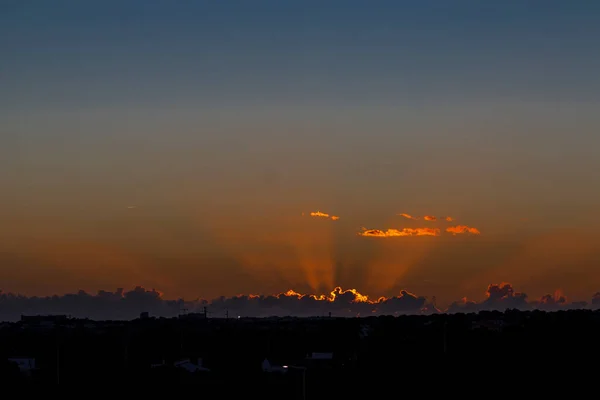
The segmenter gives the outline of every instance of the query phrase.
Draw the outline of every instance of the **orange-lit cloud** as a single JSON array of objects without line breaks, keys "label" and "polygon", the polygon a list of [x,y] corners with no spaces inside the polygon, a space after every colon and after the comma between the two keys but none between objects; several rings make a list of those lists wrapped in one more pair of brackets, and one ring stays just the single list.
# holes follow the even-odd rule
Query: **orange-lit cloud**
[{"label": "orange-lit cloud", "polygon": [[338,216],[332,215],[318,211],[314,212],[312,212],[311,211],[310,216],[315,217],[326,218],[330,219],[334,221],[338,220],[341,218]]},{"label": "orange-lit cloud", "polygon": [[402,230],[396,229],[388,229],[384,231],[377,229],[369,229],[363,228],[362,232],[359,232],[358,235],[368,237],[392,237],[415,236],[439,236],[440,230],[436,228],[403,228]]},{"label": "orange-lit cloud", "polygon": [[401,213],[396,215],[401,216],[405,218],[410,219],[417,220],[418,218],[419,217],[414,217],[409,214],[405,213]]},{"label": "orange-lit cloud", "polygon": [[[344,296],[351,302],[356,303],[369,303],[373,304],[377,302],[370,300],[367,296],[360,293],[355,289],[350,289],[344,290],[338,286],[327,295],[302,294],[292,290],[272,296],[280,299],[286,297],[294,297],[298,299],[307,298],[318,301],[327,301],[332,302],[336,301],[336,298],[340,298]],[[262,296],[252,294],[247,297],[254,298],[258,298]],[[386,298],[381,297],[378,301]],[[242,297],[243,295],[237,296]]]},{"label": "orange-lit cloud", "polygon": [[567,299],[562,292],[563,291],[559,289],[555,291],[553,295],[551,294],[547,294],[541,297],[538,303],[542,305],[550,305],[554,306],[557,305],[566,304],[567,303]]},{"label": "orange-lit cloud", "polygon": [[480,234],[480,232],[478,229],[464,225],[459,225],[455,226],[449,227],[445,231],[454,234],[452,235],[461,234],[467,234],[465,233],[472,234]]},{"label": "orange-lit cloud", "polygon": [[[401,213],[396,215],[401,216],[407,219],[415,220],[419,220],[421,217],[417,216],[413,216],[409,214],[405,213]],[[427,221],[434,222],[438,220],[439,219],[435,216],[431,215],[426,215],[422,217],[422,218]],[[455,220],[451,217],[443,217],[443,219],[449,222],[451,222]]]}]

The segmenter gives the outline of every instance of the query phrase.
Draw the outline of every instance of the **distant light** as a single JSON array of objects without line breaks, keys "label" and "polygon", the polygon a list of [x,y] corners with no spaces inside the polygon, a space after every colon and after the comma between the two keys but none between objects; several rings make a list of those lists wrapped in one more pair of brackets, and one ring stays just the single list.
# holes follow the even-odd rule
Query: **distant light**
[{"label": "distant light", "polygon": [[240,316],[236,317],[239,319],[242,317]]},{"label": "distant light", "polygon": [[286,369],[289,367],[286,365],[285,365],[282,367]]}]

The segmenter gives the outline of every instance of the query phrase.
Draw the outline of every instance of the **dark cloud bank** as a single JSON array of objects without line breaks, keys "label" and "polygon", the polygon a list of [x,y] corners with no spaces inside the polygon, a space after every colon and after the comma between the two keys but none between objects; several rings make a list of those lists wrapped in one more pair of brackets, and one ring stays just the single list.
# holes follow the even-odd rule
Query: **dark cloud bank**
[{"label": "dark cloud bank", "polygon": [[89,318],[99,320],[120,320],[137,318],[141,312],[149,312],[151,316],[171,317],[179,315],[182,311],[202,313],[205,307],[209,317],[225,317],[226,311],[230,317],[242,316],[253,317],[282,316],[322,316],[327,315],[352,317],[357,316],[388,315],[474,312],[485,310],[499,310],[514,309],[527,310],[538,309],[548,311],[565,309],[600,308],[600,292],[593,295],[590,302],[568,302],[564,296],[556,295],[547,295],[538,300],[532,301],[528,299],[526,294],[515,292],[509,283],[489,285],[486,299],[480,302],[464,300],[452,303],[446,310],[437,309],[430,299],[402,291],[397,297],[369,299],[353,290],[343,291],[337,287],[329,296],[301,295],[291,291],[283,294],[267,296],[246,295],[210,300],[197,300],[191,301],[163,299],[160,292],[137,287],[129,292],[119,288],[116,292],[99,291],[95,296],[82,291],[75,294],[46,297],[30,297],[0,292],[0,321],[14,321],[20,319],[21,315],[35,315],[64,314],[79,318]]}]

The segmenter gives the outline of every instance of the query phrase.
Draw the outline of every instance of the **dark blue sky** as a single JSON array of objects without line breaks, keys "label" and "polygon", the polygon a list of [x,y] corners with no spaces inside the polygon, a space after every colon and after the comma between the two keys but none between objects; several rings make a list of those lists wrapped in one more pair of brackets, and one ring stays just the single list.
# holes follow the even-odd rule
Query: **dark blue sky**
[{"label": "dark blue sky", "polygon": [[318,1],[220,1],[106,1],[98,2],[56,1],[4,2],[0,13],[0,43],[3,55],[2,107],[78,106],[100,107],[105,103],[171,103],[230,104],[256,100],[262,102],[305,102],[317,96],[328,102],[360,101],[361,97],[383,102],[412,96],[418,98],[494,98],[498,96],[520,99],[597,100],[599,86],[595,72],[600,67],[598,46],[600,5],[592,1],[512,1],[492,2],[470,1]]}]

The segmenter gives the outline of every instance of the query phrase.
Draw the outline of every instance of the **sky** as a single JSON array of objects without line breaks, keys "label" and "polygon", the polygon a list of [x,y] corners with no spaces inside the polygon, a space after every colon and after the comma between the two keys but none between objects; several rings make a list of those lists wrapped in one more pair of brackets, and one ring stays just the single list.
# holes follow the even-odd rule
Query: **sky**
[{"label": "sky", "polygon": [[[485,299],[487,285],[507,282],[533,299],[555,292],[574,300],[589,300],[600,288],[600,223],[597,149],[600,144],[600,3],[589,1],[353,1],[202,1],[112,0],[89,2],[3,0],[0,4],[0,286],[2,292],[38,296],[136,287],[155,288],[167,299],[212,298],[242,294],[328,293],[338,286],[372,296],[398,296],[402,289],[447,305],[460,298]],[[391,237],[363,236],[372,230],[407,233]],[[445,230],[460,225],[477,231],[455,234]],[[421,235],[404,229],[432,229],[435,235]],[[317,211],[340,217],[335,219],[309,215]]]}]

